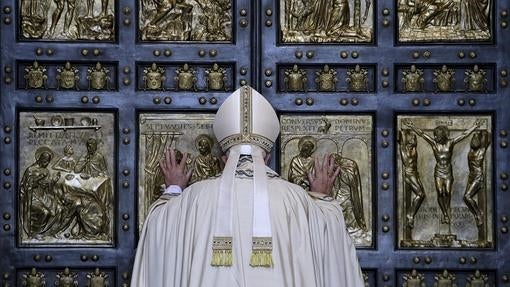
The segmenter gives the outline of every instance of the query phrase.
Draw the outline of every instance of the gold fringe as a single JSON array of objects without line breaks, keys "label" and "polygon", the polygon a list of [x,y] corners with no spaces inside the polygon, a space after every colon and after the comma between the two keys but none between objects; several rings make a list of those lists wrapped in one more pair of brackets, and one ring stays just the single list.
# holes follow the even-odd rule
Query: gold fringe
[{"label": "gold fringe", "polygon": [[213,251],[212,255],[211,264],[213,266],[232,266],[233,259],[232,254],[232,237],[213,237],[213,243],[212,247]]},{"label": "gold fringe", "polygon": [[255,267],[273,267],[272,252],[272,237],[253,237],[252,246],[252,254],[250,260],[250,266]]}]

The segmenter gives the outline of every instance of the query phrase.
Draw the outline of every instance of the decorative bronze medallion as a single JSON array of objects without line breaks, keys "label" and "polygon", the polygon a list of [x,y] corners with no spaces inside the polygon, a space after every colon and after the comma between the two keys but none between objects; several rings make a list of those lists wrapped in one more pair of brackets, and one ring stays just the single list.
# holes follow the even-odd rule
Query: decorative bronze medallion
[{"label": "decorative bronze medallion", "polygon": [[443,272],[435,275],[434,277],[435,281],[434,286],[437,287],[455,287],[458,285],[454,282],[456,281],[456,276],[453,274],[448,272],[448,270],[444,270]]},{"label": "decorative bronze medallion", "polygon": [[186,62],[183,66],[184,67],[179,68],[175,71],[176,75],[174,78],[176,86],[176,89],[182,91],[197,91],[197,85],[196,87],[197,80],[196,73],[195,69],[191,68]]},{"label": "decorative bronze medallion", "polygon": [[36,268],[32,268],[30,272],[31,273],[24,273],[22,276],[22,285],[28,287],[46,287],[45,276],[42,272],[37,272]]},{"label": "decorative bronze medallion", "polygon": [[285,70],[284,85],[285,83],[285,91],[292,92],[306,92],[306,89],[307,75],[305,70],[298,68],[297,64],[296,64],[290,69]]},{"label": "decorative bronze medallion", "polygon": [[402,72],[403,76],[402,80],[403,86],[403,91],[406,92],[419,92],[423,91],[423,86],[425,81],[423,77],[423,70],[421,69],[417,69],[415,65],[411,65],[410,69],[407,69]]},{"label": "decorative bronze medallion", "polygon": [[368,80],[368,72],[366,69],[362,69],[359,65],[356,65],[354,69],[349,69],[347,72],[347,76],[346,81],[348,84],[349,91],[354,92],[369,91]]},{"label": "decorative bronze medallion", "polygon": [[433,74],[434,74],[434,78],[433,81],[435,85],[436,89],[436,92],[449,92],[454,90],[455,84],[455,72],[453,69],[449,69],[446,65],[442,65],[441,69],[436,69]]},{"label": "decorative bronze medallion", "polygon": [[108,280],[109,275],[104,272],[100,272],[100,268],[96,268],[93,272],[88,273],[86,276],[89,282],[89,283],[88,287],[109,287]]},{"label": "decorative bronze medallion", "polygon": [[55,286],[60,287],[78,287],[78,279],[77,281],[78,274],[74,272],[71,272],[69,268],[66,267],[63,272],[57,273],[56,277],[57,281],[55,282]]},{"label": "decorative bronze medallion", "polygon": [[324,65],[323,69],[315,72],[316,76],[315,81],[317,84],[317,90],[320,91],[326,92],[331,91],[335,91],[336,89],[336,84],[338,81],[337,76],[336,78],[337,73],[335,69],[331,69],[328,65]]},{"label": "decorative bronze medallion", "polygon": [[79,89],[78,84],[80,78],[78,74],[79,70],[74,66],[72,66],[70,62],[66,62],[64,66],[62,67],[58,67],[57,70],[58,73],[56,77],[58,84],[57,89],[63,88],[64,89],[73,89],[73,88],[77,90]]},{"label": "decorative bronze medallion", "polygon": [[413,269],[410,273],[405,274],[402,276],[404,281],[405,282],[403,286],[406,287],[424,287],[425,285],[425,278],[424,274],[418,273],[417,270]]},{"label": "decorative bronze medallion", "polygon": [[109,73],[109,69],[105,67],[102,66],[100,62],[96,62],[98,63],[93,67],[89,67],[87,71],[88,75],[87,74],[87,79],[89,83],[89,89],[98,90],[108,89],[108,81],[110,80]]},{"label": "decorative bronze medallion", "polygon": [[465,71],[465,75],[464,82],[465,82],[467,91],[472,92],[482,92],[486,91],[486,86],[487,80],[486,75],[486,71],[482,69],[480,69],[478,65],[474,65],[473,69],[468,69]]},{"label": "decorative bronze medallion", "polygon": [[156,63],[151,63],[153,64],[149,67],[144,68],[144,74],[143,78],[144,84],[144,89],[147,90],[163,90],[165,87],[165,82],[166,78],[164,75],[166,70],[162,67],[158,67]]},{"label": "decorative bronze medallion", "polygon": [[214,63],[212,67],[213,68],[210,68],[206,69],[205,74],[206,72],[206,80],[207,86],[206,91],[213,90],[219,91],[220,90],[228,91],[228,88],[225,83],[227,80],[227,73],[226,69],[222,68],[216,63]]},{"label": "decorative bronze medallion", "polygon": [[46,83],[48,78],[46,69],[44,66],[40,66],[38,62],[36,61],[31,65],[33,66],[27,66],[25,69],[25,75],[24,77],[26,81],[26,88],[30,89],[34,89],[47,88]]}]

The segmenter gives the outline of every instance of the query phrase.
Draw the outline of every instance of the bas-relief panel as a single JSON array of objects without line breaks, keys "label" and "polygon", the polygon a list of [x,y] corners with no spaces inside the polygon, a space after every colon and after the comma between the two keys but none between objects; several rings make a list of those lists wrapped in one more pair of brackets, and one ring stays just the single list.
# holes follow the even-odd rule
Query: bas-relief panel
[{"label": "bas-relief panel", "polygon": [[113,41],[115,37],[115,1],[111,0],[88,0],[84,1],[70,0],[20,0],[20,38],[27,40],[84,40]]},{"label": "bas-relief panel", "polygon": [[141,41],[198,41],[221,42],[232,42],[232,4],[231,0],[171,0],[167,1],[151,0],[139,0],[139,4],[141,8],[139,14],[139,33]]},{"label": "bas-relief panel", "polygon": [[342,207],[347,228],[357,247],[371,247],[373,243],[372,219],[373,215],[372,196],[372,163],[373,159],[372,142],[373,124],[372,117],[368,115],[295,115],[287,114],[280,117],[281,128],[280,159],[281,165],[281,177],[302,186],[305,190],[309,190],[309,184],[306,173],[313,168],[314,157],[329,154],[333,154],[335,161],[341,168],[341,172],[335,182],[332,196],[337,199]]},{"label": "bas-relief panel", "polygon": [[19,183],[18,187],[19,235],[21,245],[92,245],[113,245],[114,212],[115,208],[114,198],[115,152],[114,124],[115,118],[113,113],[89,112],[19,112]]},{"label": "bas-relief panel", "polygon": [[494,246],[492,234],[493,217],[492,176],[492,121],[490,115],[452,116],[425,115],[400,115],[397,117],[398,143],[397,163],[398,183],[399,247],[423,248],[440,247],[485,248]]},{"label": "bas-relief panel", "polygon": [[371,0],[279,0],[280,12],[280,18],[281,40],[284,43],[369,43],[373,42],[374,36],[374,23],[373,8],[376,4]]},{"label": "bas-relief panel", "polygon": [[398,33],[400,42],[469,42],[492,41],[491,14],[493,4],[493,0],[442,0],[438,1],[422,0],[397,0],[398,12]]},{"label": "bas-relief panel", "polygon": [[138,209],[139,227],[140,231],[149,207],[164,191],[164,179],[158,163],[163,159],[165,150],[172,148],[178,151],[177,158],[182,158],[183,153],[188,153],[187,168],[193,170],[190,184],[208,178],[218,176],[223,168],[223,164],[220,158],[221,152],[213,133],[212,126],[215,114],[170,114],[144,113],[139,115],[139,153],[138,157],[139,169],[138,174],[139,178]]}]

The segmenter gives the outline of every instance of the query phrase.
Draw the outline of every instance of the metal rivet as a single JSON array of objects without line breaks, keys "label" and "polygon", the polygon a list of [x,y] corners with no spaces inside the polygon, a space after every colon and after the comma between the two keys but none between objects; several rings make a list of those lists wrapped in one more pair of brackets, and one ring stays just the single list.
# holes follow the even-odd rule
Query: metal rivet
[{"label": "metal rivet", "polygon": [[426,256],[424,261],[425,261],[426,264],[428,264],[432,263],[432,258],[428,256]]},{"label": "metal rivet", "polygon": [[272,69],[269,68],[265,70],[264,74],[269,77],[270,76],[272,76]]},{"label": "metal rivet", "polygon": [[12,78],[8,76],[7,75],[4,79],[4,82],[7,84],[11,84],[12,82]]},{"label": "metal rivet", "polygon": [[505,29],[506,28],[508,27],[508,22],[506,21],[502,21],[500,25],[501,25],[501,27]]},{"label": "metal rivet", "polygon": [[127,272],[123,272],[122,274],[122,278],[125,280],[129,279],[129,273]]},{"label": "metal rivet", "polygon": [[87,56],[89,51],[87,50],[89,49],[83,49],[82,48],[81,53],[83,56]]},{"label": "metal rivet", "polygon": [[385,130],[382,131],[381,134],[383,137],[387,137],[389,135],[389,131],[385,129]]},{"label": "metal rivet", "polygon": [[11,228],[12,227],[8,224],[4,224],[3,228],[5,232],[6,231],[9,231]]},{"label": "metal rivet", "polygon": [[209,51],[209,55],[212,57],[213,57],[217,56],[218,52],[217,50],[213,49]]},{"label": "metal rivet", "polygon": [[303,100],[300,98],[296,98],[295,100],[295,104],[299,106],[301,106],[303,104]]},{"label": "metal rivet", "polygon": [[35,100],[37,103],[42,103],[43,99],[43,97],[41,96],[37,96],[36,95]]},{"label": "metal rivet", "polygon": [[346,59],[348,56],[348,52],[347,51],[344,51],[340,52],[340,57],[344,59]]},{"label": "metal rivet", "polygon": [[99,260],[99,256],[98,255],[94,255],[90,258],[94,261],[98,261]]},{"label": "metal rivet", "polygon": [[389,86],[389,81],[385,80],[383,81],[382,82],[382,87],[386,88],[387,87]]},{"label": "metal rivet", "polygon": [[199,100],[199,104],[203,105],[207,103],[207,99],[205,97],[201,97],[197,100]]},{"label": "metal rivet", "polygon": [[390,26],[390,21],[388,19],[384,19],[382,22],[383,26],[386,27]]},{"label": "metal rivet", "polygon": [[389,188],[389,184],[387,183],[383,183],[382,186],[383,191],[384,190],[388,190]]},{"label": "metal rivet", "polygon": [[243,86],[247,85],[248,82],[244,79],[241,79],[240,81],[240,85]]},{"label": "metal rivet", "polygon": [[356,98],[352,98],[351,100],[351,104],[354,106],[358,105],[359,104],[359,100]]},{"label": "metal rivet", "polygon": [[123,84],[126,86],[130,85],[131,82],[129,78],[124,78],[123,80]]},{"label": "metal rivet", "polygon": [[500,136],[502,137],[506,137],[507,135],[507,131],[505,130],[500,130]]},{"label": "metal rivet", "polygon": [[296,51],[295,53],[295,57],[299,59],[303,57],[303,52],[301,51]]},{"label": "metal rivet", "polygon": [[46,98],[46,102],[48,103],[52,103],[54,101],[54,97],[51,95],[47,95]]},{"label": "metal rivet", "polygon": [[501,77],[507,77],[508,75],[508,70],[506,69],[502,69],[500,72]]},{"label": "metal rivet", "polygon": [[420,263],[420,258],[418,257],[414,257],[413,259],[413,263],[417,264]]},{"label": "metal rivet", "polygon": [[128,128],[123,128],[122,132],[125,134],[129,134],[130,133],[130,129]]},{"label": "metal rivet", "polygon": [[246,75],[247,73],[247,68],[243,67],[240,69],[240,74],[242,75]]},{"label": "metal rivet", "polygon": [[92,99],[92,101],[95,105],[96,104],[100,103],[100,98],[98,96],[94,96]]},{"label": "metal rivet", "polygon": [[213,105],[217,104],[217,98],[213,97],[211,99],[210,97],[209,103]]},{"label": "metal rivet", "polygon": [[10,144],[11,142],[11,138],[9,137],[5,137],[4,140],[5,145],[6,144]]},{"label": "metal rivet", "polygon": [[172,98],[170,97],[165,97],[164,99],[164,103],[167,104],[171,104],[172,102]]},{"label": "metal rivet", "polygon": [[3,214],[4,221],[5,220],[9,220],[11,217],[10,213],[6,212]]},{"label": "metal rivet", "polygon": [[416,98],[412,100],[412,104],[413,106],[417,106],[420,105],[420,100]]},{"label": "metal rivet", "polygon": [[466,259],[465,257],[460,257],[459,260],[460,265],[461,264],[465,264],[467,260]]},{"label": "metal rivet", "polygon": [[12,20],[11,17],[7,16],[4,18],[4,23],[7,25],[11,24]]},{"label": "metal rivet", "polygon": [[384,179],[388,179],[389,177],[389,173],[387,172],[383,172],[381,175],[382,178]]},{"label": "metal rivet", "polygon": [[126,66],[123,68],[123,73],[125,74],[129,74],[131,70],[130,71],[130,67]]},{"label": "metal rivet", "polygon": [[242,19],[239,21],[239,25],[242,27],[247,27],[248,25],[248,21],[246,19]]},{"label": "metal rivet", "polygon": [[35,51],[35,54],[38,55],[42,55],[44,52],[45,51],[41,48],[37,48]]},{"label": "metal rivet", "polygon": [[122,216],[122,217],[124,220],[128,220],[130,217],[128,213],[124,213]]},{"label": "metal rivet", "polygon": [[124,15],[128,15],[132,12],[131,11],[130,7],[126,6],[123,8],[123,11]]},{"label": "metal rivet", "polygon": [[10,189],[11,187],[11,183],[9,182],[4,182],[3,187],[6,189]]},{"label": "metal rivet", "polygon": [[130,143],[130,139],[126,137],[127,138],[124,138],[123,142],[126,146],[127,145]]},{"label": "metal rivet", "polygon": [[86,261],[88,260],[88,256],[84,255],[81,255],[80,258],[80,260],[85,262]]},{"label": "metal rivet", "polygon": [[[3,275],[3,279],[5,280],[8,280],[9,278],[9,273],[5,272]],[[6,287],[9,285],[3,285]]]},{"label": "metal rivet", "polygon": [[122,227],[122,230],[127,231],[129,230],[129,225],[128,224],[124,224]]},{"label": "metal rivet", "polygon": [[471,258],[470,256],[470,263],[473,264],[477,263],[477,258],[472,256]]},{"label": "metal rivet", "polygon": [[199,50],[198,54],[200,57],[204,57],[206,55],[206,51],[202,49],[200,50]]},{"label": "metal rivet", "polygon": [[508,15],[508,10],[504,9],[505,10],[501,10],[500,15],[503,17],[507,17]]},{"label": "metal rivet", "polygon": [[382,278],[384,282],[385,281],[389,281],[390,279],[390,278],[389,274],[384,274]]},{"label": "metal rivet", "polygon": [[463,99],[459,99],[457,102],[458,105],[460,106],[464,106],[465,104],[465,100]]},{"label": "metal rivet", "polygon": [[159,97],[154,97],[153,99],[153,103],[156,104],[160,104],[161,102],[161,98]]},{"label": "metal rivet", "polygon": [[500,175],[500,177],[503,181],[504,180],[508,179],[508,173],[504,172],[503,171]]},{"label": "metal rivet", "polygon": [[357,51],[353,51],[351,54],[351,57],[355,59],[359,57],[359,53]]},{"label": "metal rivet", "polygon": [[509,276],[507,274],[503,274],[505,275],[502,275],[501,280],[506,283],[510,281]]},{"label": "metal rivet", "polygon": [[386,214],[382,216],[382,220],[385,222],[388,222],[390,218],[390,216]]},{"label": "metal rivet", "polygon": [[458,52],[457,56],[459,57],[457,58],[463,59],[465,57],[465,53],[463,51],[459,51],[461,52]]},{"label": "metal rivet", "polygon": [[500,86],[504,88],[508,86],[508,81],[505,79],[501,79],[500,82]]},{"label": "metal rivet", "polygon": [[504,215],[504,216],[501,217],[501,222],[503,223],[507,223],[508,221],[508,217]]},{"label": "metal rivet", "polygon": [[54,49],[49,48],[48,50],[47,48],[46,54],[50,56],[54,54],[55,50],[54,52]]},{"label": "metal rivet", "polygon": [[305,100],[306,104],[310,106],[314,104],[314,99],[312,98],[308,98]]},{"label": "metal rivet", "polygon": [[470,52],[469,53],[469,57],[473,59],[477,57],[477,56],[476,52],[472,51]]},{"label": "metal rivet", "polygon": [[271,9],[266,9],[265,14],[268,16],[272,16],[273,13]]},{"label": "metal rivet", "polygon": [[11,7],[9,6],[5,6],[3,10],[4,12],[4,13],[8,14],[11,13]]},{"label": "metal rivet", "polygon": [[154,50],[153,53],[153,55],[158,57],[158,56],[162,55],[161,54],[160,50]]},{"label": "metal rivet", "polygon": [[412,53],[412,58],[417,59],[420,57],[420,53],[417,51],[416,51]]},{"label": "metal rivet", "polygon": [[389,232],[390,228],[388,227],[390,226],[384,225],[382,229],[382,231],[386,233]]},{"label": "metal rivet", "polygon": [[164,54],[166,57],[170,57],[172,55],[172,51],[168,49],[166,49],[164,50]]},{"label": "metal rivet", "polygon": [[129,181],[125,180],[125,182],[124,180],[122,184],[123,188],[128,188],[129,186]]},{"label": "metal rivet", "polygon": [[46,255],[45,258],[46,263],[47,262],[51,262],[53,258],[51,255]]},{"label": "metal rivet", "polygon": [[36,261],[36,262],[41,260],[41,256],[38,254],[37,254],[33,256],[33,260]]},{"label": "metal rivet", "polygon": [[241,9],[239,13],[240,13],[240,15],[244,17],[245,16],[247,16],[247,10],[245,9]]},{"label": "metal rivet", "polygon": [[270,80],[266,80],[265,82],[265,86],[269,88],[270,87],[272,86],[272,81]]},{"label": "metal rivet", "polygon": [[505,234],[508,232],[508,228],[505,226],[503,227],[501,227],[501,232]]},{"label": "metal rivet", "polygon": [[425,106],[429,106],[431,104],[431,100],[427,98],[423,100],[423,105]]},{"label": "metal rivet", "polygon": [[11,173],[11,169],[7,168],[5,169],[3,170],[5,171],[3,171],[6,176],[9,176]]},{"label": "metal rivet", "polygon": [[503,141],[500,143],[500,147],[502,148],[506,148],[508,145],[507,141]]},{"label": "metal rivet", "polygon": [[93,50],[93,55],[95,56],[99,56],[101,54],[101,50],[96,48],[96,49]]},{"label": "metal rivet", "polygon": [[389,76],[389,70],[387,68],[383,68],[381,72],[382,76],[386,77]]},{"label": "metal rivet", "polygon": [[381,144],[381,145],[383,148],[387,148],[389,146],[389,142],[387,141],[383,141]]},{"label": "metal rivet", "polygon": [[81,99],[81,102],[85,104],[89,102],[89,98],[87,96],[83,96]]},{"label": "metal rivet", "polygon": [[500,187],[502,191],[507,191],[508,189],[508,185],[506,184],[501,184],[501,187]]},{"label": "metal rivet", "polygon": [[314,57],[314,51],[308,50],[310,51],[306,51],[306,57],[310,59]]},{"label": "metal rivet", "polygon": [[128,169],[124,169],[122,172],[122,173],[124,176],[128,176],[130,174],[130,170]]},{"label": "metal rivet", "polygon": [[388,8],[384,8],[382,11],[382,15],[385,16],[391,15],[390,14],[390,10]]},{"label": "metal rivet", "polygon": [[340,100],[340,104],[344,106],[348,104],[349,103],[348,99],[343,98],[343,99]]},{"label": "metal rivet", "polygon": [[272,25],[272,20],[269,20],[269,19],[265,21],[265,25],[268,27],[271,27]]},{"label": "metal rivet", "polygon": [[123,21],[123,23],[125,26],[129,26],[131,22],[131,20],[127,18],[126,17]]},{"label": "metal rivet", "polygon": [[11,73],[12,71],[12,66],[10,65],[5,65],[4,69],[5,73]]},{"label": "metal rivet", "polygon": [[425,51],[424,53],[423,51],[423,56],[426,58],[430,58],[432,54],[430,51]]}]

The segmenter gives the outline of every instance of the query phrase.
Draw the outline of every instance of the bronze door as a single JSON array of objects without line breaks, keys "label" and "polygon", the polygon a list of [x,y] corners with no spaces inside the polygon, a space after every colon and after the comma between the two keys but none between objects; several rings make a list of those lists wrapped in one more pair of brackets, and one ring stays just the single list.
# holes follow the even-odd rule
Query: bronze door
[{"label": "bronze door", "polygon": [[510,263],[505,257],[508,250],[508,139],[510,102],[508,88],[508,2],[501,0],[471,1],[281,0],[88,1],[62,0],[2,1],[1,44],[1,175],[0,283],[4,286],[128,286],[140,228],[150,203],[161,194],[162,177],[156,164],[167,146],[192,155],[188,166],[194,169],[192,181],[198,181],[218,172],[219,145],[211,138],[213,113],[230,93],[242,85],[252,85],[270,100],[279,113],[282,130],[271,164],[283,177],[308,188],[306,177],[293,171],[296,166],[302,168],[303,149],[312,155],[333,153],[342,170],[332,193],[341,203],[348,230],[355,243],[368,286],[505,286],[509,283]]}]

